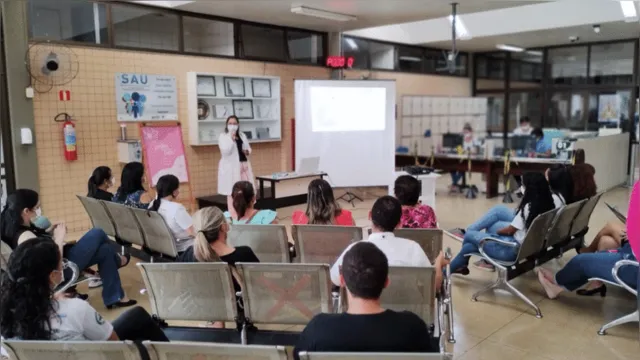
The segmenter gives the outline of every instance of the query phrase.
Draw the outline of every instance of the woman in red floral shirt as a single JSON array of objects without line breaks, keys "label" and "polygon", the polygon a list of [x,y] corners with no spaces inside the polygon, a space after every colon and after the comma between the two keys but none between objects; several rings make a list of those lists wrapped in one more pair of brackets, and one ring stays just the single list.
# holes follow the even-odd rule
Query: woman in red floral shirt
[{"label": "woman in red floral shirt", "polygon": [[397,178],[394,185],[394,192],[396,197],[402,205],[401,227],[406,228],[437,228],[437,222],[435,212],[430,206],[419,203],[421,184],[419,180],[412,176],[408,175],[404,175]]}]

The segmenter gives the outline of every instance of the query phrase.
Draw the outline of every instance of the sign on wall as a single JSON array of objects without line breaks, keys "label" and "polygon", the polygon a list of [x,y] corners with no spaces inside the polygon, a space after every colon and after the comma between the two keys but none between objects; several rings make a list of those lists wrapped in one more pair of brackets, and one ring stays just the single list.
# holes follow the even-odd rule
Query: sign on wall
[{"label": "sign on wall", "polygon": [[154,75],[135,73],[115,73],[117,117],[118,121],[165,121],[178,119],[178,108],[177,101],[178,97],[175,77],[166,75]]}]

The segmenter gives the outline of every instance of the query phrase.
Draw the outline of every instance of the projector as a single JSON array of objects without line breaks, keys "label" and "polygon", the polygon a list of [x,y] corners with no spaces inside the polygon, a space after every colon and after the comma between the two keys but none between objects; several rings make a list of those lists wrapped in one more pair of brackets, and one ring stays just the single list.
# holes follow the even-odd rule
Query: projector
[{"label": "projector", "polygon": [[406,166],[405,168],[404,166],[404,171],[411,175],[424,175],[429,174],[433,172],[433,168],[431,168],[420,166]]}]

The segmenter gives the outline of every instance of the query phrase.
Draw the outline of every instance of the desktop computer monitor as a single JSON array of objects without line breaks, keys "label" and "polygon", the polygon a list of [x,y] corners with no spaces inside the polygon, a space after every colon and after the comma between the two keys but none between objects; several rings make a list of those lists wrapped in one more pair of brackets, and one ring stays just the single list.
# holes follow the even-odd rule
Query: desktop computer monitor
[{"label": "desktop computer monitor", "polygon": [[442,146],[443,148],[454,149],[458,147],[463,145],[463,136],[460,134],[450,133],[448,133],[443,135],[443,141]]},{"label": "desktop computer monitor", "polygon": [[517,135],[509,138],[509,142],[508,147],[511,150],[515,151],[519,155],[524,155],[531,151],[535,150],[535,138],[530,135]]}]

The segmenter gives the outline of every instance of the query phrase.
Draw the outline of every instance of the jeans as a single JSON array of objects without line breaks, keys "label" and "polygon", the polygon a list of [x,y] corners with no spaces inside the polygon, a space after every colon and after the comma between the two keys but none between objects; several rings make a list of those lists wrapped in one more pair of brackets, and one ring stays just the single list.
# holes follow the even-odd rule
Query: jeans
[{"label": "jeans", "polygon": [[[480,231],[467,231],[464,236],[462,249],[450,263],[451,272],[468,266],[469,256],[464,256],[466,255],[479,252],[479,244],[481,240],[487,237],[493,237],[507,242],[518,243],[512,236],[506,236],[493,234]],[[484,250],[487,255],[494,259],[502,261],[511,261],[516,259],[519,250],[519,246],[512,247],[494,242],[487,242],[484,246]]]},{"label": "jeans", "polygon": [[487,232],[495,234],[497,230],[508,226],[513,220],[515,216],[514,210],[504,205],[497,205],[493,207],[479,219],[468,227],[466,231],[477,231],[486,230]]},{"label": "jeans", "polygon": [[[612,270],[616,262],[623,259],[636,260],[631,250],[628,242],[614,252],[606,251],[580,254],[571,259],[555,276],[556,283],[569,291],[573,291],[581,287],[586,284],[590,278],[599,278],[616,283],[612,275]],[[620,268],[618,274],[621,280],[632,288],[636,288],[638,280],[638,268],[634,266],[625,266]]]},{"label": "jeans", "polygon": [[121,258],[109,244],[109,238],[103,230],[98,228],[93,228],[83,235],[79,241],[70,248],[66,255],[68,260],[73,262],[82,270],[97,264],[101,279],[103,284],[102,295],[103,301],[106,306],[114,304],[124,297],[124,291],[122,288],[118,270],[121,263]]},{"label": "jeans", "polygon": [[463,172],[455,171],[450,172],[452,180],[452,185],[457,185],[464,176],[465,175]]},{"label": "jeans", "polygon": [[163,331],[144,308],[137,306],[124,312],[114,321],[112,323],[114,330],[120,340],[143,341],[151,341],[168,342],[169,340]]}]

